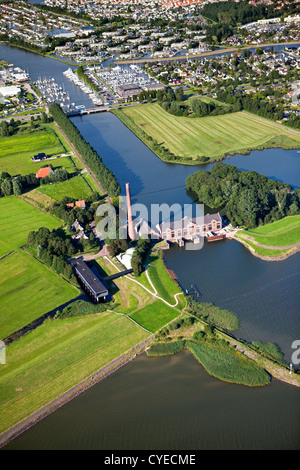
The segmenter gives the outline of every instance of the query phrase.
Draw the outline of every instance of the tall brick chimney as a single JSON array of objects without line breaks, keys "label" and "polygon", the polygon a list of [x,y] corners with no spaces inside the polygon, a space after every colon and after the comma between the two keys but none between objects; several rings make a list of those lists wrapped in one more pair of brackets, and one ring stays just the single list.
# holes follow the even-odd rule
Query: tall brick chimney
[{"label": "tall brick chimney", "polygon": [[133,240],[135,239],[133,225],[132,213],[131,204],[130,191],[129,187],[129,183],[126,183],[126,189],[127,207],[127,211],[128,229],[128,234],[130,239]]}]

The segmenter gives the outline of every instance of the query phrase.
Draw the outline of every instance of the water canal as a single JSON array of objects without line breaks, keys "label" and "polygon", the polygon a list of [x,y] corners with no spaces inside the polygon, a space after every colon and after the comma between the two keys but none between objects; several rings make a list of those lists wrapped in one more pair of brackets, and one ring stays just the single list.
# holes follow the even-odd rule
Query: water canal
[{"label": "water canal", "polygon": [[[185,352],[171,358],[148,358],[143,355],[57,411],[12,442],[7,448],[14,449],[232,449],[300,449],[299,405],[300,401],[299,390],[275,380],[269,386],[254,390],[239,386],[225,384],[208,376],[189,354]],[[237,335],[249,340],[258,339],[277,342],[285,354],[286,360],[290,360],[292,341],[300,338],[299,305],[299,253],[281,262],[266,262],[254,257],[238,242],[226,240],[205,246],[201,251],[188,251],[174,247],[166,253],[166,262],[176,273],[183,288],[193,283],[197,285],[203,296],[203,300],[234,311],[241,318],[241,328]],[[198,168],[169,164],[161,161],[143,144],[111,113],[102,113],[96,115],[72,118],[86,140],[91,143],[118,178],[122,188],[130,181],[132,200],[149,206],[154,203],[190,203],[192,199],[185,189],[185,179]],[[237,155],[225,161],[244,169],[250,169],[299,187],[300,153],[275,149],[253,152],[247,156]],[[49,71],[58,83],[63,79],[64,64],[7,46],[0,46],[1,57],[28,71],[33,80]],[[68,82],[66,86],[71,96],[74,85]],[[14,55],[7,54],[13,48]],[[82,92],[77,90],[79,100]]]}]

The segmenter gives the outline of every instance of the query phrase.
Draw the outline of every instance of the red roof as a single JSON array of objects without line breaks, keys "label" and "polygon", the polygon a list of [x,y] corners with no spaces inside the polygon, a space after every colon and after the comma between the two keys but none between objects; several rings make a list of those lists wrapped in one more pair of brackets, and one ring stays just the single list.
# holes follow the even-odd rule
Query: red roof
[{"label": "red roof", "polygon": [[43,167],[45,168],[40,168],[36,174],[36,177],[39,178],[43,178],[47,176],[49,176],[49,175],[52,171],[53,170],[49,167]]},{"label": "red roof", "polygon": [[76,206],[78,207],[85,208],[85,201],[83,200],[79,201],[76,201]]}]

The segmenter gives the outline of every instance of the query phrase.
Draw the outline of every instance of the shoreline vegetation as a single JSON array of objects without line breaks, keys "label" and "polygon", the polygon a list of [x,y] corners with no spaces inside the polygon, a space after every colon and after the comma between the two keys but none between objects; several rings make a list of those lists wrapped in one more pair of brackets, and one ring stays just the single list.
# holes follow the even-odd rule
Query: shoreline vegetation
[{"label": "shoreline vegetation", "polygon": [[[166,163],[170,163],[194,166],[220,161],[237,154],[248,155],[251,151],[275,148],[282,148],[286,150],[298,149],[300,145],[300,136],[298,132],[244,111],[225,114],[217,116],[195,117],[176,116],[164,111],[157,103],[149,103],[109,110],[127,127],[159,158]],[[236,142],[240,140],[243,142],[238,149]],[[224,152],[224,136],[226,141],[226,149]],[[245,129],[246,140],[242,135]]]}]

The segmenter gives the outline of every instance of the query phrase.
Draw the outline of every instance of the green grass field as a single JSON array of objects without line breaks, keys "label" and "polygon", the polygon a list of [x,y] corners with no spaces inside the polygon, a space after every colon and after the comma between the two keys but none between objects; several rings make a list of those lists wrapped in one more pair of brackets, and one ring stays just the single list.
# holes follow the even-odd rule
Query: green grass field
[{"label": "green grass field", "polygon": [[300,215],[286,217],[278,221],[250,230],[238,232],[236,236],[241,239],[246,241],[258,254],[268,256],[276,256],[281,255],[289,251],[292,246],[300,242]]},{"label": "green grass field", "polygon": [[[160,328],[172,320],[180,315],[180,308],[183,308],[185,301],[179,296],[180,301],[176,308],[172,308],[156,297],[150,294],[146,289],[153,291],[152,287],[149,283],[144,271],[141,276],[134,278],[130,276],[122,277],[110,282],[110,292],[112,293],[115,304],[114,310],[128,315],[135,320],[138,324],[154,333]],[[149,259],[152,265],[150,278],[160,297],[164,298],[168,302],[173,306],[175,303],[174,295],[182,291],[170,277],[164,267],[160,254],[152,254]],[[100,268],[101,274],[111,275],[117,271],[107,259],[103,258],[99,258],[95,262]]]},{"label": "green grass field", "polygon": [[[57,130],[49,126],[44,129],[37,129],[30,133],[18,134],[7,137],[0,138],[0,171],[5,171],[12,175],[23,174],[36,173],[41,166],[45,165],[45,161],[33,163],[31,159],[35,154],[43,152],[49,157],[68,153],[70,150]],[[65,158],[51,161],[53,167],[60,166],[74,166],[70,160]]]},{"label": "green grass field", "polygon": [[[175,304],[175,295],[182,292],[182,290],[170,276],[164,264],[162,256],[163,256],[162,251],[159,251],[156,253],[151,252],[151,253],[147,261],[149,266],[148,271],[149,276],[159,296],[164,299],[172,305]],[[182,300],[184,296],[179,296],[178,300]],[[184,305],[179,304],[183,307]]]},{"label": "green grass field", "polygon": [[127,318],[113,313],[104,312],[99,315],[90,315],[78,318],[50,321],[33,330],[6,348],[6,365],[2,365],[0,369],[0,401],[1,417],[0,432],[8,429],[85,379],[115,358],[129,350],[134,346],[147,338],[149,334],[140,328]]},{"label": "green grass field", "polygon": [[78,200],[80,199],[84,199],[91,195],[93,189],[83,175],[78,175],[70,179],[62,182],[45,185],[41,185],[38,189],[39,192],[58,201],[59,201],[66,196],[74,198]]},{"label": "green grass field", "polygon": [[0,338],[3,339],[53,309],[79,295],[79,290],[65,281],[41,263],[28,254],[21,251],[17,251],[5,257],[0,260],[0,300],[1,304],[0,323]]},{"label": "green grass field", "polygon": [[300,144],[300,134],[295,133],[282,126],[260,118],[245,112],[234,113],[223,115],[198,118],[182,117],[177,117],[166,112],[157,104],[152,103],[123,108],[121,112],[116,111],[116,115],[122,119],[122,113],[129,117],[134,121],[131,127],[134,133],[136,126],[161,145],[165,147],[185,163],[196,164],[198,157],[208,157],[212,160],[222,159],[226,154],[246,153],[251,150],[274,147],[298,148]]},{"label": "green grass field", "polygon": [[18,197],[14,196],[11,196],[0,199],[1,224],[0,243],[0,257],[6,253],[15,249],[26,243],[28,233],[32,230],[36,230],[42,226],[47,227],[51,230],[57,228],[61,225],[61,222],[55,218],[31,205]]},{"label": "green grass field", "polygon": [[170,307],[160,300],[156,300],[150,304],[143,307],[130,315],[137,323],[147,329],[153,333],[157,332],[161,328],[165,325],[179,316],[180,312],[174,308]]}]

